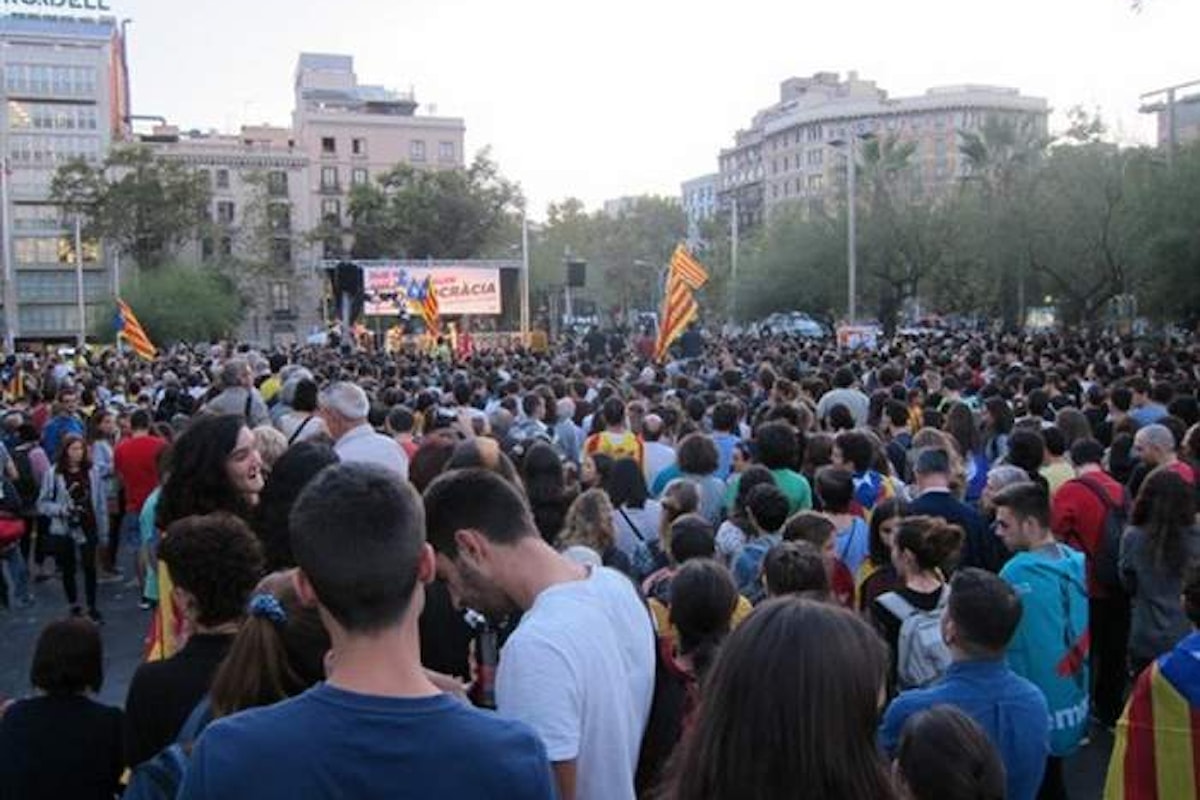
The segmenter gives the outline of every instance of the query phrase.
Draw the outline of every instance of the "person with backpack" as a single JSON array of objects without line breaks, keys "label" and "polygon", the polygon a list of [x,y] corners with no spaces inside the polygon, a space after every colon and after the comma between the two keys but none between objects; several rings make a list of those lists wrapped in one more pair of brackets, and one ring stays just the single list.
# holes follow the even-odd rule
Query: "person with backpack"
[{"label": "person with backpack", "polygon": [[1029,482],[1011,485],[991,498],[997,514],[996,532],[1014,555],[1000,571],[1000,577],[1012,585],[1022,600],[1023,616],[1007,650],[1008,662],[1015,672],[1035,684],[1045,695],[1050,715],[1050,754],[1039,798],[1066,798],[1061,762],[1079,748],[1087,731],[1089,717],[1088,614],[1085,560],[1082,554],[1056,541],[1050,528],[1050,501],[1047,487]]},{"label": "person with backpack", "polygon": [[43,566],[50,554],[47,543],[49,520],[38,513],[37,502],[43,477],[50,468],[50,461],[40,443],[40,437],[35,426],[28,422],[24,422],[17,428],[18,444],[11,450],[11,456],[17,475],[13,482],[21,501],[21,515],[26,519],[27,531],[21,543],[22,555],[31,562],[33,569],[33,580],[39,581],[51,578]]},{"label": "person with backpack", "polygon": [[1051,527],[1058,540],[1083,553],[1086,562],[1091,646],[1091,668],[1095,676],[1092,699],[1096,716],[1106,727],[1112,727],[1121,713],[1126,678],[1130,612],[1130,600],[1119,580],[1117,564],[1121,539],[1128,519],[1128,501],[1124,487],[1103,469],[1104,449],[1095,439],[1085,438],[1075,442],[1069,451],[1077,477],[1064,483],[1051,500]]},{"label": "person with backpack", "polygon": [[962,528],[935,517],[917,516],[901,520],[893,539],[892,558],[901,584],[896,590],[882,594],[871,605],[872,619],[891,650],[893,685],[901,690],[927,686],[941,676],[950,664],[951,656],[941,636],[941,620],[946,608],[950,592],[942,575],[942,566],[959,553],[963,540]]},{"label": "person with backpack", "polygon": [[1049,753],[1049,715],[1045,699],[1037,687],[1012,671],[1005,659],[1005,651],[1022,618],[1022,605],[1014,589],[997,576],[977,568],[966,568],[955,573],[941,633],[953,660],[941,679],[926,688],[904,691],[889,704],[879,729],[880,746],[892,758],[899,750],[906,724],[913,717],[936,706],[954,706],[979,724],[1002,758],[1006,779],[1008,800],[1035,800]]}]

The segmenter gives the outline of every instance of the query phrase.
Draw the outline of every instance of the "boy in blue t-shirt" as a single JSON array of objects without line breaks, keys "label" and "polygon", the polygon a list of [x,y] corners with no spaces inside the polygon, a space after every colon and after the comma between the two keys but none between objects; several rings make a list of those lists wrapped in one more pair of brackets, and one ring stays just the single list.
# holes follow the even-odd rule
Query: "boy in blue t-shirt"
[{"label": "boy in blue t-shirt", "polygon": [[290,700],[219,719],[208,726],[194,748],[180,799],[293,798],[528,798],[551,800],[555,795],[547,753],[539,737],[527,725],[474,709],[438,688],[420,663],[418,621],[424,602],[424,587],[435,575],[435,556],[425,540],[423,504],[415,491],[378,466],[344,462],[324,470],[303,490],[291,514],[292,546],[298,565],[295,584],[302,601],[316,604],[333,644],[326,660],[327,681]]}]

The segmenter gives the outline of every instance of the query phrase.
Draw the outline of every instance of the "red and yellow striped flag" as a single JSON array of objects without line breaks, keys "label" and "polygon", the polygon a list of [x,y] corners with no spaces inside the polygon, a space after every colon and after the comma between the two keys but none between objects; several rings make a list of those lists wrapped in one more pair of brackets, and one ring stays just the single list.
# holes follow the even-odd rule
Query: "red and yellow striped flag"
[{"label": "red and yellow striped flag", "polygon": [[123,337],[138,356],[146,360],[153,360],[158,352],[135,315],[129,305],[121,299],[117,298],[118,311],[117,320],[117,335],[118,341]]},{"label": "red and yellow striped flag", "polygon": [[708,280],[708,271],[680,244],[674,252],[669,267],[660,319],[659,337],[656,344],[655,357],[659,362],[664,359],[670,346],[699,315],[699,308],[691,292],[702,287]]},{"label": "red and yellow striped flag", "polygon": [[670,264],[671,273],[676,273],[688,288],[693,291],[699,290],[707,283],[709,276],[707,270],[687,250],[681,243],[673,253]]},{"label": "red and yellow striped flag", "polygon": [[432,276],[427,276],[421,303],[421,315],[427,329],[432,336],[436,337],[440,334],[439,319],[439,302],[433,287]]},{"label": "red and yellow striped flag", "polygon": [[1198,800],[1200,796],[1200,633],[1194,633],[1142,672],[1137,679],[1117,728],[1104,794],[1105,800]]}]

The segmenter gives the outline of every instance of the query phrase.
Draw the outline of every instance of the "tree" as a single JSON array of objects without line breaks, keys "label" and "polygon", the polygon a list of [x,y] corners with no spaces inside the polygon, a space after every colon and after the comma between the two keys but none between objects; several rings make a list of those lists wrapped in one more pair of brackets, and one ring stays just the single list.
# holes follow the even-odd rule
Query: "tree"
[{"label": "tree", "polygon": [[98,167],[83,160],[74,160],[59,168],[52,179],[50,197],[69,215],[81,214],[84,220],[86,236],[106,239],[143,269],[156,267],[166,259],[174,247],[194,237],[208,218],[211,192],[203,176],[174,161],[157,156],[145,145],[114,148]]},{"label": "tree", "polygon": [[586,294],[609,308],[624,313],[636,309],[651,309],[659,296],[659,280],[672,252],[686,235],[686,219],[680,206],[671,199],[648,196],[638,198],[625,210],[613,217],[599,212],[588,213],[581,201],[573,197],[548,205],[546,222],[540,227],[531,245],[531,280],[535,286],[548,291],[565,283],[564,258],[577,258],[588,262]]},{"label": "tree", "polygon": [[494,243],[494,238],[524,205],[519,186],[502,176],[485,149],[466,169],[423,170],[403,163],[379,176],[374,183],[354,187],[349,200],[350,232],[353,238],[351,253],[355,258],[400,258],[417,259],[472,258]]},{"label": "tree", "polygon": [[[126,289],[124,296],[153,343],[160,347],[176,342],[196,342],[228,337],[235,332],[242,318],[243,309],[242,300],[228,277],[208,269],[181,265],[160,265],[155,269],[143,273],[137,282]],[[99,340],[112,340],[116,334],[111,316],[100,321],[96,336]]]},{"label": "tree", "polygon": [[993,286],[999,312],[1008,328],[1023,324],[1026,307],[1026,279],[1030,266],[1027,246],[1032,218],[1030,202],[1037,178],[1037,171],[1050,139],[1041,132],[1033,118],[1024,116],[1003,116],[994,114],[986,116],[979,132],[959,130],[959,151],[968,168],[963,188],[964,193],[978,193],[980,202],[968,206],[983,216],[972,227],[977,233],[978,263]]}]

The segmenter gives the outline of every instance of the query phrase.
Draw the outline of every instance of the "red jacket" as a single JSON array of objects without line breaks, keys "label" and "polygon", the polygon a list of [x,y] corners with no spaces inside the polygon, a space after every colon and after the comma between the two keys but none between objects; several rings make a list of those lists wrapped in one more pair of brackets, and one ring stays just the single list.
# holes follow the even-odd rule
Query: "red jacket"
[{"label": "red jacket", "polygon": [[[1100,544],[1104,529],[1106,507],[1093,490],[1084,484],[1079,477],[1065,483],[1052,498],[1051,517],[1051,528],[1060,541],[1085,553],[1087,567],[1089,596],[1093,598],[1107,597],[1107,592],[1096,580],[1093,556]],[[1124,487],[1101,469],[1085,474],[1086,480],[1103,488],[1112,502],[1119,505],[1125,502]]]}]

